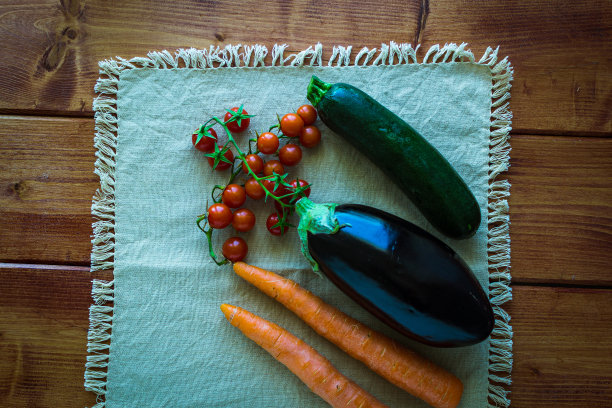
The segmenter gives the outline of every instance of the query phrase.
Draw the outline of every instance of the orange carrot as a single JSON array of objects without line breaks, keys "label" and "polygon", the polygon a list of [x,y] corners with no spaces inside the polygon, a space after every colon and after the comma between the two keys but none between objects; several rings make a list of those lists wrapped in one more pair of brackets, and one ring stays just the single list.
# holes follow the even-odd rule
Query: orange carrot
[{"label": "orange carrot", "polygon": [[229,322],[240,330],[247,337],[252,340],[264,349],[296,375],[314,392],[335,408],[353,407],[357,408],[376,407],[387,407],[338,371],[329,361],[307,344],[283,328],[239,307],[226,304],[222,304],[221,309]]},{"label": "orange carrot", "polygon": [[392,383],[436,408],[454,408],[459,404],[463,391],[463,384],[457,377],[388,337],[373,330],[330,305],[304,288],[300,287],[297,283],[273,273],[238,261],[233,267],[237,274],[283,305],[299,317],[319,334],[335,344],[352,357],[364,363],[372,370]]}]

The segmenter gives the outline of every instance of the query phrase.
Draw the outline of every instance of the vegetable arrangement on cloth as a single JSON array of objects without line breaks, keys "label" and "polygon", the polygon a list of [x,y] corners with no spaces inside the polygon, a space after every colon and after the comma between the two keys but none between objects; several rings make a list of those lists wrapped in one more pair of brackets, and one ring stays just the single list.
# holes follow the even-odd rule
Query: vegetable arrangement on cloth
[{"label": "vegetable arrangement on cloth", "polygon": [[[253,199],[272,197],[277,209],[267,220],[268,231],[279,236],[289,227],[288,216],[296,211],[300,218],[298,232],[302,241],[302,251],[316,273],[321,271],[341,290],[363,307],[398,332],[430,346],[453,347],[476,344],[488,338],[494,327],[493,310],[486,295],[467,264],[446,244],[418,226],[386,212],[363,205],[318,204],[309,200],[310,184],[287,183],[283,165],[296,165],[301,159],[301,147],[290,143],[280,148],[279,138],[294,138],[303,134],[305,119],[310,126],[316,119],[315,108],[325,124],[360,150],[385,172],[417,206],[434,226],[450,238],[465,239],[473,235],[480,224],[480,208],[469,188],[444,157],[408,124],[364,92],[348,84],[328,84],[313,76],[308,88],[307,98],[314,104],[301,106],[296,113],[286,114],[266,132],[250,140],[248,155],[241,151],[232,134],[246,131],[250,117],[242,107],[228,110],[224,121],[214,117],[201,126],[193,136],[193,145],[206,153],[213,170],[232,169],[228,185],[214,187],[222,191],[220,200],[213,195],[214,204],[197,220],[198,226],[207,235],[210,255],[219,266],[231,260],[237,273],[287,306],[293,302],[292,295],[296,293],[309,299],[299,309],[295,305],[289,308],[304,318],[312,310],[323,322],[330,313],[333,319],[340,313],[298,287],[275,275],[239,262],[246,257],[248,246],[241,237],[230,237],[223,245],[224,260],[218,261],[213,248],[212,232],[232,224],[237,231],[250,230],[256,220],[249,215],[248,228],[241,229],[244,208],[232,213],[230,208],[242,207],[248,194]],[[407,351],[384,355],[389,348],[397,349],[397,345],[387,338],[365,328],[355,337],[355,328],[361,324],[342,313],[340,326],[327,329],[313,318],[304,319],[320,333],[391,381],[436,407],[457,407],[464,387],[458,379]],[[334,406],[357,404],[380,406],[379,402],[344,377],[314,350],[278,326],[235,306],[221,305],[222,310],[230,322],[284,364],[320,396]],[[327,378],[315,380],[309,366],[311,359],[318,362],[330,376],[338,376],[340,383],[335,394],[320,386]],[[403,382],[410,372],[420,371],[441,371],[444,384],[440,386],[437,379],[416,378],[417,385]],[[376,345],[369,355],[359,352],[354,344],[365,329],[367,340]],[[230,142],[224,147],[218,147],[216,133],[211,127],[221,124]],[[397,376],[384,362],[397,366],[406,355],[411,360]],[[241,171],[249,175],[244,188],[233,181]],[[263,161],[260,154],[278,153],[280,160]],[[231,145],[236,149],[240,165],[236,171]],[[282,282],[286,293],[284,301],[277,299],[284,293],[276,286]],[[262,288],[257,282],[272,282],[272,288]],[[335,331],[352,335],[335,336],[328,333]],[[372,363],[373,358],[381,358],[383,362]],[[251,142],[256,142],[257,148],[253,152]],[[287,147],[300,154],[287,153]],[[204,149],[200,144],[204,141],[209,143]],[[205,221],[211,228],[201,227]],[[277,128],[278,136],[270,132]],[[387,360],[392,355],[399,359]],[[284,340],[279,344],[273,339]]]},{"label": "vegetable arrangement on cloth", "polygon": [[[95,117],[96,172],[101,181],[93,199],[92,271],[113,269],[113,282],[94,280],[87,342],[88,354],[85,370],[85,388],[99,395],[95,408],[132,406],[321,407],[327,404],[261,349],[237,333],[218,312],[221,304],[239,305],[283,327],[313,347],[343,373],[389,407],[424,408],[426,403],[391,383],[312,330],[290,312],[227,270],[240,259],[290,278],[346,314],[454,374],[464,385],[459,408],[507,407],[512,359],[512,329],[502,305],[510,299],[508,208],[509,182],[499,175],[508,167],[510,115],[508,104],[512,67],[490,47],[479,60],[463,43],[434,46],[417,55],[418,47],[390,42],[375,50],[361,49],[353,59],[350,47],[334,46],[332,56],[323,64],[321,44],[291,55],[283,55],[286,45],[275,45],[268,59],[264,45],[247,45],[155,52],[131,59],[118,58],[100,62],[100,77],[96,84]],[[493,336],[475,345],[460,347],[431,347],[393,329],[337,288],[330,279],[316,276],[299,250],[305,248],[323,276],[330,260],[316,255],[330,255],[315,244],[317,239],[357,239],[355,221],[349,226],[344,212],[348,203],[369,206],[411,222],[442,241],[466,262],[489,298],[495,317]],[[306,91],[313,75],[333,84],[346,83],[364,91],[418,131],[451,163],[476,198],[482,219],[474,235],[465,240],[446,237],[392,180],[361,151],[324,123],[325,113],[307,104]],[[300,241],[297,206],[310,207],[304,196],[321,206],[323,214],[339,223],[336,234],[302,230]],[[192,224],[195,217],[205,211],[199,225],[213,238],[207,249],[205,235]],[[371,149],[386,147],[367,134]],[[224,130],[223,125],[242,149],[243,157]],[[217,114],[218,120],[201,127],[197,126]],[[466,330],[475,342],[480,329]],[[431,312],[426,319],[439,319],[440,315]],[[258,130],[257,137],[242,128]],[[338,203],[331,212],[326,203]]]}]

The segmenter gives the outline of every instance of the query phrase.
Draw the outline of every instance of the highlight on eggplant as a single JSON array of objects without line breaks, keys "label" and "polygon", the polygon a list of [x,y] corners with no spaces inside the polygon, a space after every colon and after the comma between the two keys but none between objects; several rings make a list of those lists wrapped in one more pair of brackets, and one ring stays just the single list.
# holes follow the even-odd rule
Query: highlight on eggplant
[{"label": "highlight on eggplant", "polygon": [[453,249],[425,230],[399,217],[369,206],[354,204],[317,204],[306,198],[302,198],[297,203],[296,210],[300,217],[298,232],[302,241],[302,252],[310,262],[315,272],[324,274],[340,289],[360,305],[396,331],[422,343],[437,347],[458,347],[476,344],[488,338],[494,328],[494,315],[487,295],[469,267]]}]

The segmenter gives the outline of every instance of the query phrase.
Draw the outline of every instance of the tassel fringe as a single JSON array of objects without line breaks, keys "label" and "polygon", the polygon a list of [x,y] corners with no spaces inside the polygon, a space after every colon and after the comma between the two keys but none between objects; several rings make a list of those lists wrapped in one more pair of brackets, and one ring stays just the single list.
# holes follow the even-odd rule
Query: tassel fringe
[{"label": "tassel fringe", "polygon": [[[100,76],[95,86],[98,96],[94,99],[95,125],[94,144],[96,151],[95,173],[100,177],[100,185],[92,200],[93,229],[91,263],[91,271],[112,269],[114,265],[115,228],[115,179],[117,136],[117,113],[116,96],[121,72],[128,69],[148,68],[161,69],[213,69],[225,67],[322,66],[323,46],[319,43],[301,51],[286,56],[287,44],[275,44],[271,51],[271,62],[266,65],[268,49],[264,44],[212,46],[207,49],[179,49],[173,54],[167,51],[151,52],[145,57],[126,59],[118,57],[99,62]],[[508,408],[510,401],[505,386],[511,384],[512,358],[512,329],[509,315],[501,306],[512,299],[510,265],[509,209],[507,199],[510,193],[510,183],[499,176],[509,169],[510,146],[509,142],[512,116],[509,106],[510,92],[513,70],[507,57],[498,62],[498,48],[488,47],[478,62],[465,43],[459,45],[450,43],[443,46],[435,45],[428,50],[422,60],[422,64],[459,63],[475,63],[488,66],[492,75],[489,181],[488,231],[489,291],[496,321],[489,348],[489,381],[488,408]],[[113,282],[94,280],[92,294],[95,304],[91,306],[88,340],[88,355],[85,373],[85,388],[98,394],[98,402],[93,408],[105,408],[106,374],[112,317],[112,306],[104,305],[114,299]],[[391,42],[376,48],[361,47],[351,62],[352,46],[334,46],[327,65],[331,67],[381,65],[418,64],[417,52],[420,46]]]},{"label": "tassel fringe", "polygon": [[84,381],[84,386],[86,390],[93,392],[97,395],[97,403],[93,408],[104,408],[105,404],[107,369],[109,361],[109,351],[111,336],[113,313],[113,307],[105,304],[114,300],[114,281],[93,280],[92,294],[95,304],[90,307],[90,313],[89,318],[90,322],[88,334],[87,350],[88,354],[85,366]]},{"label": "tassel fringe", "polygon": [[[489,295],[495,317],[495,326],[489,343],[489,367],[488,408],[510,407],[509,391],[504,387],[511,384],[513,332],[510,323],[510,316],[501,306],[512,299],[510,264],[509,206],[507,199],[510,194],[510,184],[507,179],[500,178],[500,174],[508,170],[511,148],[509,144],[512,114],[509,108],[510,91],[513,71],[507,57],[498,62],[498,50],[488,47],[479,63],[490,66],[493,81],[492,89],[490,147],[488,225]],[[465,50],[457,52],[472,62],[474,57],[464,56]]]}]

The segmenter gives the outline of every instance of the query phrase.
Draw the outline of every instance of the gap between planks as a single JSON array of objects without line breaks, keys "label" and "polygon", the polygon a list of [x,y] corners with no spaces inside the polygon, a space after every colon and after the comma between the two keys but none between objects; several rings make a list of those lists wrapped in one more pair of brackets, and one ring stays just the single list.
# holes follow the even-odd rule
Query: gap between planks
[{"label": "gap between planks", "polygon": [[[5,262],[0,262],[0,272],[3,270],[14,269],[48,271],[65,271],[91,273],[92,279],[94,279],[98,276],[98,272],[91,272],[89,266],[81,265],[50,264],[17,263]],[[510,286],[517,287],[527,287],[538,288],[536,287],[553,288],[584,289],[612,290],[612,285],[575,283],[563,283],[555,281],[542,281],[520,280],[513,280]],[[99,272],[109,277],[112,276],[112,271],[108,270]]]},{"label": "gap between planks", "polygon": [[[0,109],[0,119],[41,119],[45,120],[56,119],[94,119],[94,111],[50,111],[10,109]],[[588,131],[566,131],[534,129],[512,129],[510,135],[523,136],[531,135],[538,136],[563,137],[599,137],[603,138],[612,137],[612,133],[606,132]],[[512,111],[512,103],[510,108]]]}]

